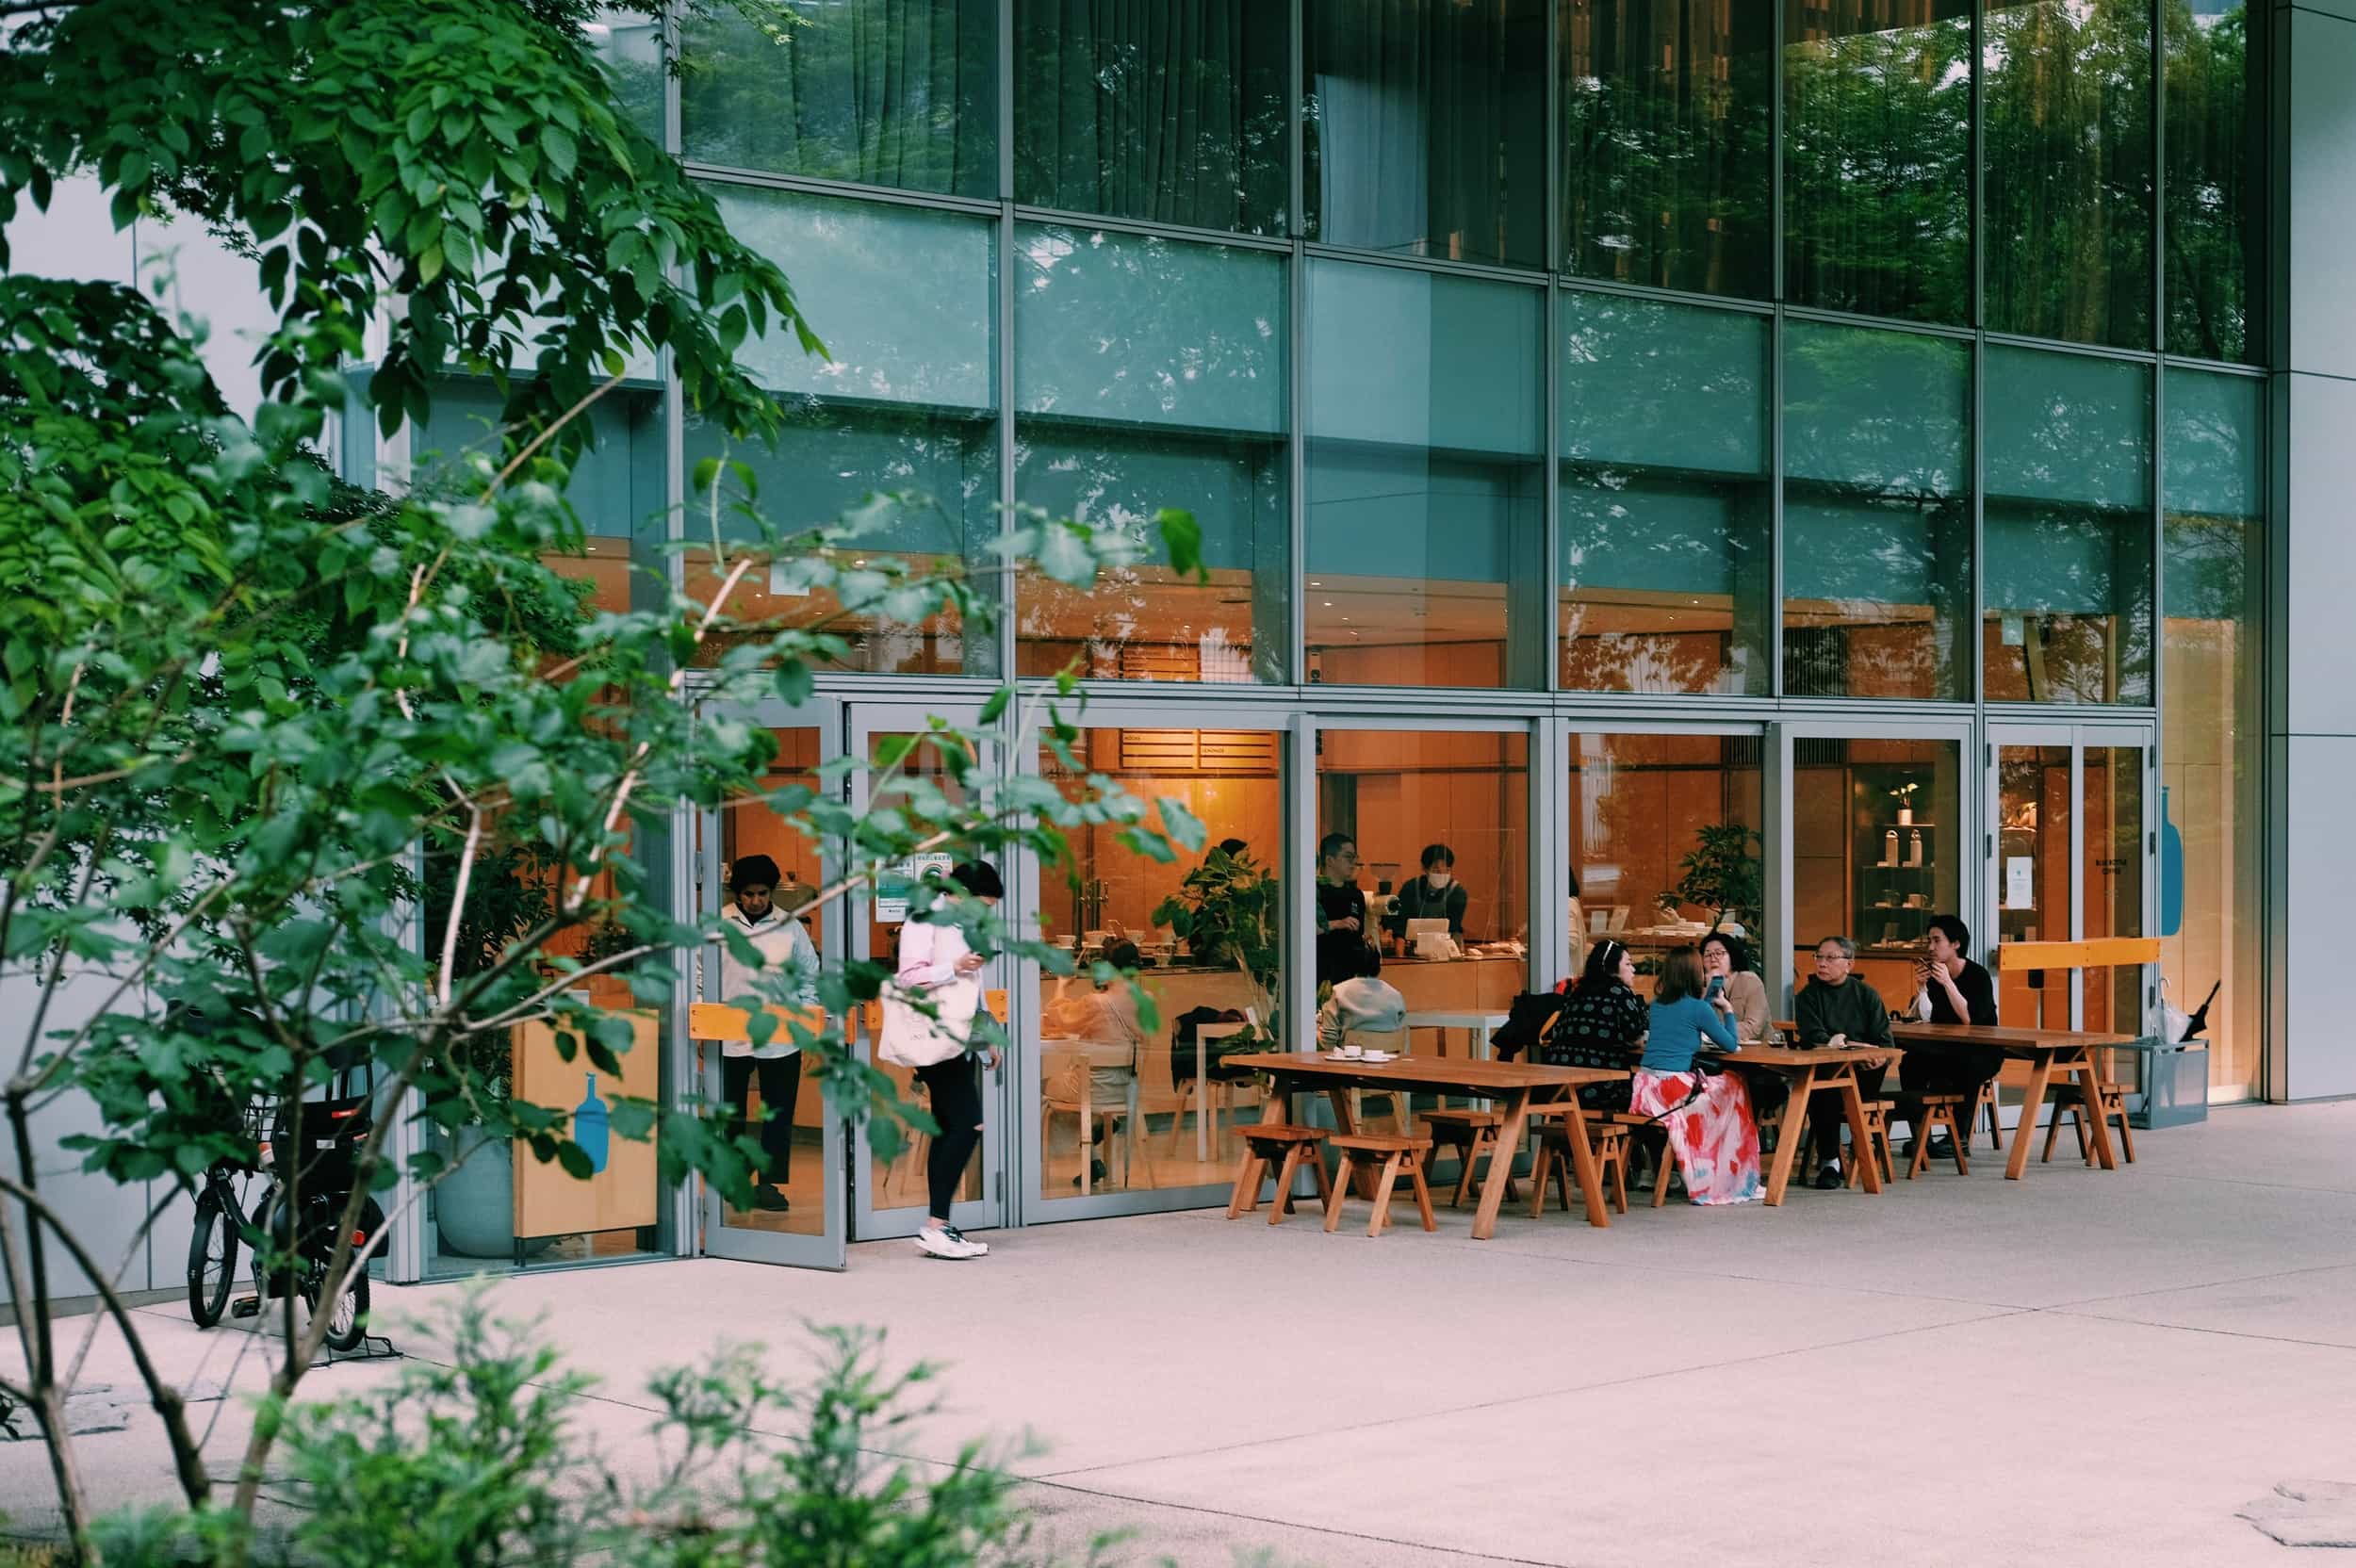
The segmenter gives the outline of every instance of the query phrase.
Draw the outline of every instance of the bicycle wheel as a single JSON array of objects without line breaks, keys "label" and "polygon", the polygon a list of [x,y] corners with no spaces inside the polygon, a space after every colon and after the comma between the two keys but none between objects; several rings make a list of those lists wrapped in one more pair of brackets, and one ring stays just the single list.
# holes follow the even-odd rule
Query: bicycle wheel
[{"label": "bicycle wheel", "polygon": [[195,1226],[190,1240],[188,1273],[188,1304],[192,1318],[201,1329],[217,1325],[225,1311],[232,1290],[237,1255],[237,1228],[234,1212],[224,1205],[218,1188],[209,1184],[198,1194]]},{"label": "bicycle wheel", "polygon": [[[369,1308],[371,1280],[363,1262],[355,1265],[345,1287],[328,1312],[328,1326],[324,1340],[328,1348],[338,1352],[349,1352],[360,1348],[366,1336],[365,1320]],[[310,1289],[316,1293],[322,1282],[315,1278]],[[311,1304],[315,1312],[319,1307],[315,1297]]]}]

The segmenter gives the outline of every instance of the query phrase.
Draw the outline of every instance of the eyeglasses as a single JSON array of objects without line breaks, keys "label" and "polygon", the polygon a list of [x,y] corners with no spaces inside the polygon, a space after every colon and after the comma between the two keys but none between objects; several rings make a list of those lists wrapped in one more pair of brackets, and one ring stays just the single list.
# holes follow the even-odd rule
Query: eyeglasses
[{"label": "eyeglasses", "polygon": [[1818,953],[1815,957],[1815,962],[1820,966],[1842,964],[1854,961],[1848,955],[1838,953]]}]

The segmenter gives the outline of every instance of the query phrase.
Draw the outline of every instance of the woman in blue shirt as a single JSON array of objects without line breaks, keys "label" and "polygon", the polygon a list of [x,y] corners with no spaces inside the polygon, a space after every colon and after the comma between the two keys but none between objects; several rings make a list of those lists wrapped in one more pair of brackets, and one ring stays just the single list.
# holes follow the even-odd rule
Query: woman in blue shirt
[{"label": "woman in blue shirt", "polygon": [[1738,1073],[1697,1073],[1693,1063],[1705,1043],[1726,1052],[1738,1048],[1732,1008],[1723,993],[1709,990],[1698,951],[1689,947],[1671,953],[1664,960],[1655,987],[1644,1054],[1631,1083],[1631,1108],[1660,1119],[1683,1173],[1688,1196],[1696,1205],[1754,1201],[1759,1195],[1759,1158],[1756,1123],[1745,1085]]}]

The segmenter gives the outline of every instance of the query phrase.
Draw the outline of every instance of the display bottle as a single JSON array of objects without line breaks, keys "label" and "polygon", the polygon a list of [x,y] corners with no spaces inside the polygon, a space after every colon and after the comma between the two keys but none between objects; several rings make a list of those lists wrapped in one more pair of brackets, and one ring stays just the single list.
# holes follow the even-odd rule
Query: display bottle
[{"label": "display bottle", "polygon": [[1893,828],[1886,830],[1884,838],[1884,854],[1881,865],[1893,867],[1899,864],[1899,840],[1897,831]]},{"label": "display bottle", "polygon": [[1909,835],[1906,864],[1910,867],[1920,868],[1923,863],[1923,843],[1920,830],[1913,830]]},{"label": "display bottle", "polygon": [[595,1072],[586,1074],[586,1091],[583,1101],[576,1107],[572,1120],[572,1137],[587,1157],[593,1174],[602,1172],[608,1162],[611,1139],[609,1108],[596,1091]]}]

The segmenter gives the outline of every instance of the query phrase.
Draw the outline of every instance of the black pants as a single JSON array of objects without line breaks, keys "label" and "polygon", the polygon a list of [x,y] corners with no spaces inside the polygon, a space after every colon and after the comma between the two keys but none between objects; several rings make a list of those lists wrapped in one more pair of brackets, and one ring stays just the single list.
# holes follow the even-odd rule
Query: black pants
[{"label": "black pants", "polygon": [[794,1130],[794,1115],[802,1077],[799,1052],[780,1057],[722,1056],[724,1095],[732,1108],[728,1131],[731,1139],[744,1136],[750,1123],[747,1102],[749,1088],[757,1079],[763,1108],[769,1114],[760,1132],[763,1168],[755,1174],[772,1184],[782,1185],[789,1180]]},{"label": "black pants", "polygon": [[948,1060],[914,1070],[914,1077],[926,1090],[930,1113],[940,1128],[930,1146],[927,1164],[930,1216],[947,1220],[967,1168],[981,1139],[982,1104],[978,1078],[978,1061],[968,1054]]},{"label": "black pants", "polygon": [[1913,1094],[1950,1093],[1964,1095],[1966,1103],[1957,1121],[1968,1123],[1980,1086],[2001,1071],[2004,1058],[2001,1048],[1969,1045],[1911,1049],[1900,1067],[1902,1089]]},{"label": "black pants", "polygon": [[[1841,1156],[1842,1129],[1847,1125],[1843,1096],[1837,1092],[1819,1089],[1809,1096],[1808,1123],[1819,1162],[1837,1161]],[[1871,1066],[1860,1066],[1855,1074],[1862,1100],[1872,1101],[1879,1095],[1887,1070],[1887,1064],[1877,1063]]]}]

